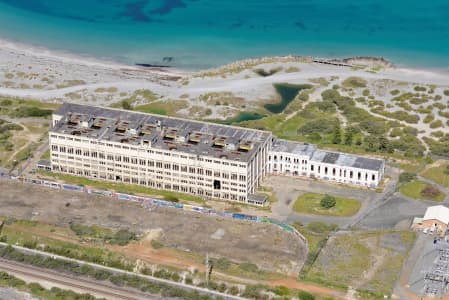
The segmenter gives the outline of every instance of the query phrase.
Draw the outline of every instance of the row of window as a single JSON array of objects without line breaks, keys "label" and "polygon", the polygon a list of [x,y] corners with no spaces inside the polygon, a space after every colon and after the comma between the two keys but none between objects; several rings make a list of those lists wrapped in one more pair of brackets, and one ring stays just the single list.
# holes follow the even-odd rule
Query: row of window
[{"label": "row of window", "polygon": [[[360,181],[364,178],[364,181],[368,181],[370,177],[373,182],[374,181],[376,180],[376,175],[371,173],[371,177],[368,173],[359,171],[355,172],[351,170],[347,171],[346,169],[340,169],[324,167],[318,166],[317,168],[313,165],[311,165],[310,170],[311,172],[315,172],[316,168],[317,170],[316,174],[324,174],[324,176],[328,176],[327,175],[335,177],[337,176],[339,177],[353,179],[355,178]],[[282,172],[288,172],[299,173],[296,171],[292,171],[288,168],[282,169],[282,164],[279,171]],[[273,170],[277,172],[278,171],[277,166],[276,164],[273,164]],[[355,174],[353,173],[356,173],[356,176],[354,176]]]},{"label": "row of window", "polygon": [[[245,193],[245,190],[238,190],[234,188],[230,188],[222,189],[226,191],[211,191],[189,185],[181,185],[189,183],[184,180],[180,182],[183,184],[169,183],[165,183],[133,177],[121,176],[110,174],[107,175],[103,173],[95,174],[87,170],[61,167],[57,166],[53,166],[53,171],[65,172],[71,174],[77,175],[97,178],[128,183],[138,184],[154,188],[177,191],[203,196],[219,198],[229,200],[242,201],[246,201],[246,196],[237,194],[236,192]],[[227,193],[226,190],[232,191]]]},{"label": "row of window", "polygon": [[[245,175],[233,173],[230,174],[226,172],[214,171],[207,169],[192,167],[170,163],[152,160],[140,159],[133,157],[129,157],[125,156],[92,152],[92,156],[84,155],[86,157],[90,157],[96,159],[101,159],[97,162],[93,160],[92,165],[97,163],[105,165],[105,162],[100,160],[103,159],[112,162],[122,162],[142,166],[154,167],[162,169],[169,170],[178,171],[186,173],[203,175],[226,179],[237,180],[242,182],[246,182],[247,176]],[[73,152],[73,148],[69,148],[70,151],[65,152],[65,146],[60,147],[64,150],[59,152],[77,155],[82,155],[81,149],[75,149]],[[65,157],[64,155],[60,155],[52,152],[53,161],[55,161],[56,157]],[[71,156],[66,157],[70,159],[80,160],[79,157]],[[121,166],[121,164],[116,164],[116,166]],[[54,145],[52,146],[59,147],[55,145]]]},{"label": "row of window", "polygon": [[[214,159],[204,158],[197,156],[180,155],[175,153],[169,152],[164,152],[156,150],[144,150],[139,148],[122,145],[114,145],[110,143],[106,143],[93,141],[90,141],[90,144],[97,144],[101,146],[107,146],[127,150],[142,151],[146,151],[147,153],[159,155],[167,156],[184,159],[189,159],[199,161],[204,161],[208,163],[212,163],[230,166],[237,167],[246,168],[246,164],[242,163],[231,162],[218,160]],[[85,149],[75,149],[71,147],[65,146],[59,146],[52,144],[52,151],[58,151],[64,153],[68,153],[80,155],[95,157],[101,157],[100,154],[102,152],[92,151]],[[82,140],[72,138],[65,138],[80,142]],[[85,141],[83,139],[83,142],[89,143],[89,140]],[[105,154],[103,152],[103,159]],[[65,137],[59,136],[64,139]]]}]

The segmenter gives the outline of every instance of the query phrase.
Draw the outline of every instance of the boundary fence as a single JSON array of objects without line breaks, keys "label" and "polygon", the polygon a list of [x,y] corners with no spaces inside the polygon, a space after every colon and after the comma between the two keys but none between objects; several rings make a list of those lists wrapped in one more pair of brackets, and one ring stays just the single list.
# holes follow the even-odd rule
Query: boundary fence
[{"label": "boundary fence", "polygon": [[180,209],[182,210],[229,218],[254,222],[259,223],[267,223],[275,225],[286,231],[294,233],[297,236],[307,245],[307,240],[294,227],[271,218],[250,215],[246,214],[223,211],[219,211],[209,208],[187,204],[167,201],[149,197],[132,195],[128,194],[113,192],[105,190],[95,189],[84,186],[73,185],[64,183],[39,179],[29,178],[21,176],[11,176],[4,174],[0,174],[0,178],[4,178],[18,181],[23,183],[39,185],[44,187],[62,190],[72,191],[108,197],[124,201],[130,201],[140,203],[142,207],[147,209],[153,207],[164,207]]}]

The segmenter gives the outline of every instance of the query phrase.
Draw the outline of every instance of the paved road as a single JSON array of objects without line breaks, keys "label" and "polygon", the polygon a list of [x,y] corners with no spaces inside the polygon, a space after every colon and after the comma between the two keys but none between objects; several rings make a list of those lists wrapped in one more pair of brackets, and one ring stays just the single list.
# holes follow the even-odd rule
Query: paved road
[{"label": "paved road", "polygon": [[11,246],[17,250],[25,253],[55,258],[62,260],[69,261],[77,263],[81,265],[87,265],[97,269],[101,269],[106,270],[112,272],[116,274],[120,274],[140,277],[150,281],[161,283],[173,286],[179,288],[197,291],[201,294],[206,294],[212,296],[217,296],[227,300],[244,300],[245,298],[230,295],[200,287],[185,284],[151,276],[145,275],[113,268],[93,263],[82,261],[61,256],[41,251],[8,244],[0,242],[0,245],[7,246]]},{"label": "paved road", "polygon": [[[348,228],[357,224],[378,208],[388,201],[395,192],[395,186],[399,173],[397,169],[388,168],[387,172],[391,177],[385,188],[383,193],[379,193],[372,190],[359,189],[335,184],[298,178],[283,176],[270,176],[265,181],[265,185],[271,186],[277,196],[279,201],[274,204],[272,208],[272,215],[273,217],[286,223],[292,223],[299,221],[306,224],[317,221],[336,224],[341,228]],[[307,192],[326,194],[357,199],[361,201],[362,207],[356,215],[349,217],[338,217],[310,215],[293,212],[293,205],[298,196]]]},{"label": "paved road", "polygon": [[57,286],[58,288],[73,290],[79,293],[88,293],[98,297],[102,297],[115,300],[143,300],[151,298],[152,299],[163,299],[149,294],[148,294],[130,290],[95,280],[76,277],[46,269],[42,269],[8,260],[0,259],[0,270],[4,271],[17,277],[29,282],[36,282],[45,285]]}]

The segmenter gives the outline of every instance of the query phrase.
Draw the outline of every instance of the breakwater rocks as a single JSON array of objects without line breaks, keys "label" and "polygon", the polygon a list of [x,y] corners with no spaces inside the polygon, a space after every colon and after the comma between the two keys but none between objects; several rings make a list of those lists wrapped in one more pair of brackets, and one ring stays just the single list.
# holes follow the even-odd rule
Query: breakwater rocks
[{"label": "breakwater rocks", "polygon": [[387,68],[394,67],[394,64],[382,57],[366,57],[360,56],[362,57],[356,57],[343,59],[342,61],[345,63],[352,65],[366,65],[369,67],[382,67]]},{"label": "breakwater rocks", "polygon": [[228,74],[235,74],[262,64],[279,63],[289,63],[293,62],[302,63],[320,63],[346,67],[360,66],[360,65],[372,68],[379,68],[377,67],[387,68],[394,67],[394,64],[382,57],[366,57],[362,56],[358,57],[353,57],[341,59],[335,58],[322,58],[307,56],[299,56],[290,55],[286,56],[275,56],[254,58],[236,61],[234,62],[217,68],[209,69],[197,72],[192,75],[194,77],[222,76]]},{"label": "breakwater rocks", "polygon": [[250,69],[258,65],[264,64],[275,63],[285,63],[292,62],[305,63],[309,63],[313,62],[313,58],[308,56],[297,56],[289,55],[287,56],[275,56],[254,58],[236,61],[232,63],[216,68],[206,70],[195,73],[192,77],[217,76],[227,74],[235,74],[247,69]]}]

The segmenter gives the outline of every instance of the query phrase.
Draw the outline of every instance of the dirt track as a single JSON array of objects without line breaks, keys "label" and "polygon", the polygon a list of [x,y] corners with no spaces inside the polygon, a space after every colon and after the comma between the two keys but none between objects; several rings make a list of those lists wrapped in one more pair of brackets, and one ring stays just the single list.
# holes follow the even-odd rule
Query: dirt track
[{"label": "dirt track", "polygon": [[120,201],[110,198],[74,192],[56,190],[12,181],[0,180],[0,215],[11,216],[22,219],[32,219],[62,226],[72,223],[89,224],[95,224],[112,228],[127,227],[137,232],[145,233],[151,230],[159,230],[160,242],[167,246],[202,254],[208,253],[218,257],[225,256],[229,259],[239,262],[250,261],[265,269],[276,270],[291,274],[298,271],[305,259],[306,252],[305,245],[295,236],[275,226],[267,224],[259,224],[206,215],[161,207],[149,211],[142,208],[137,204]]}]

